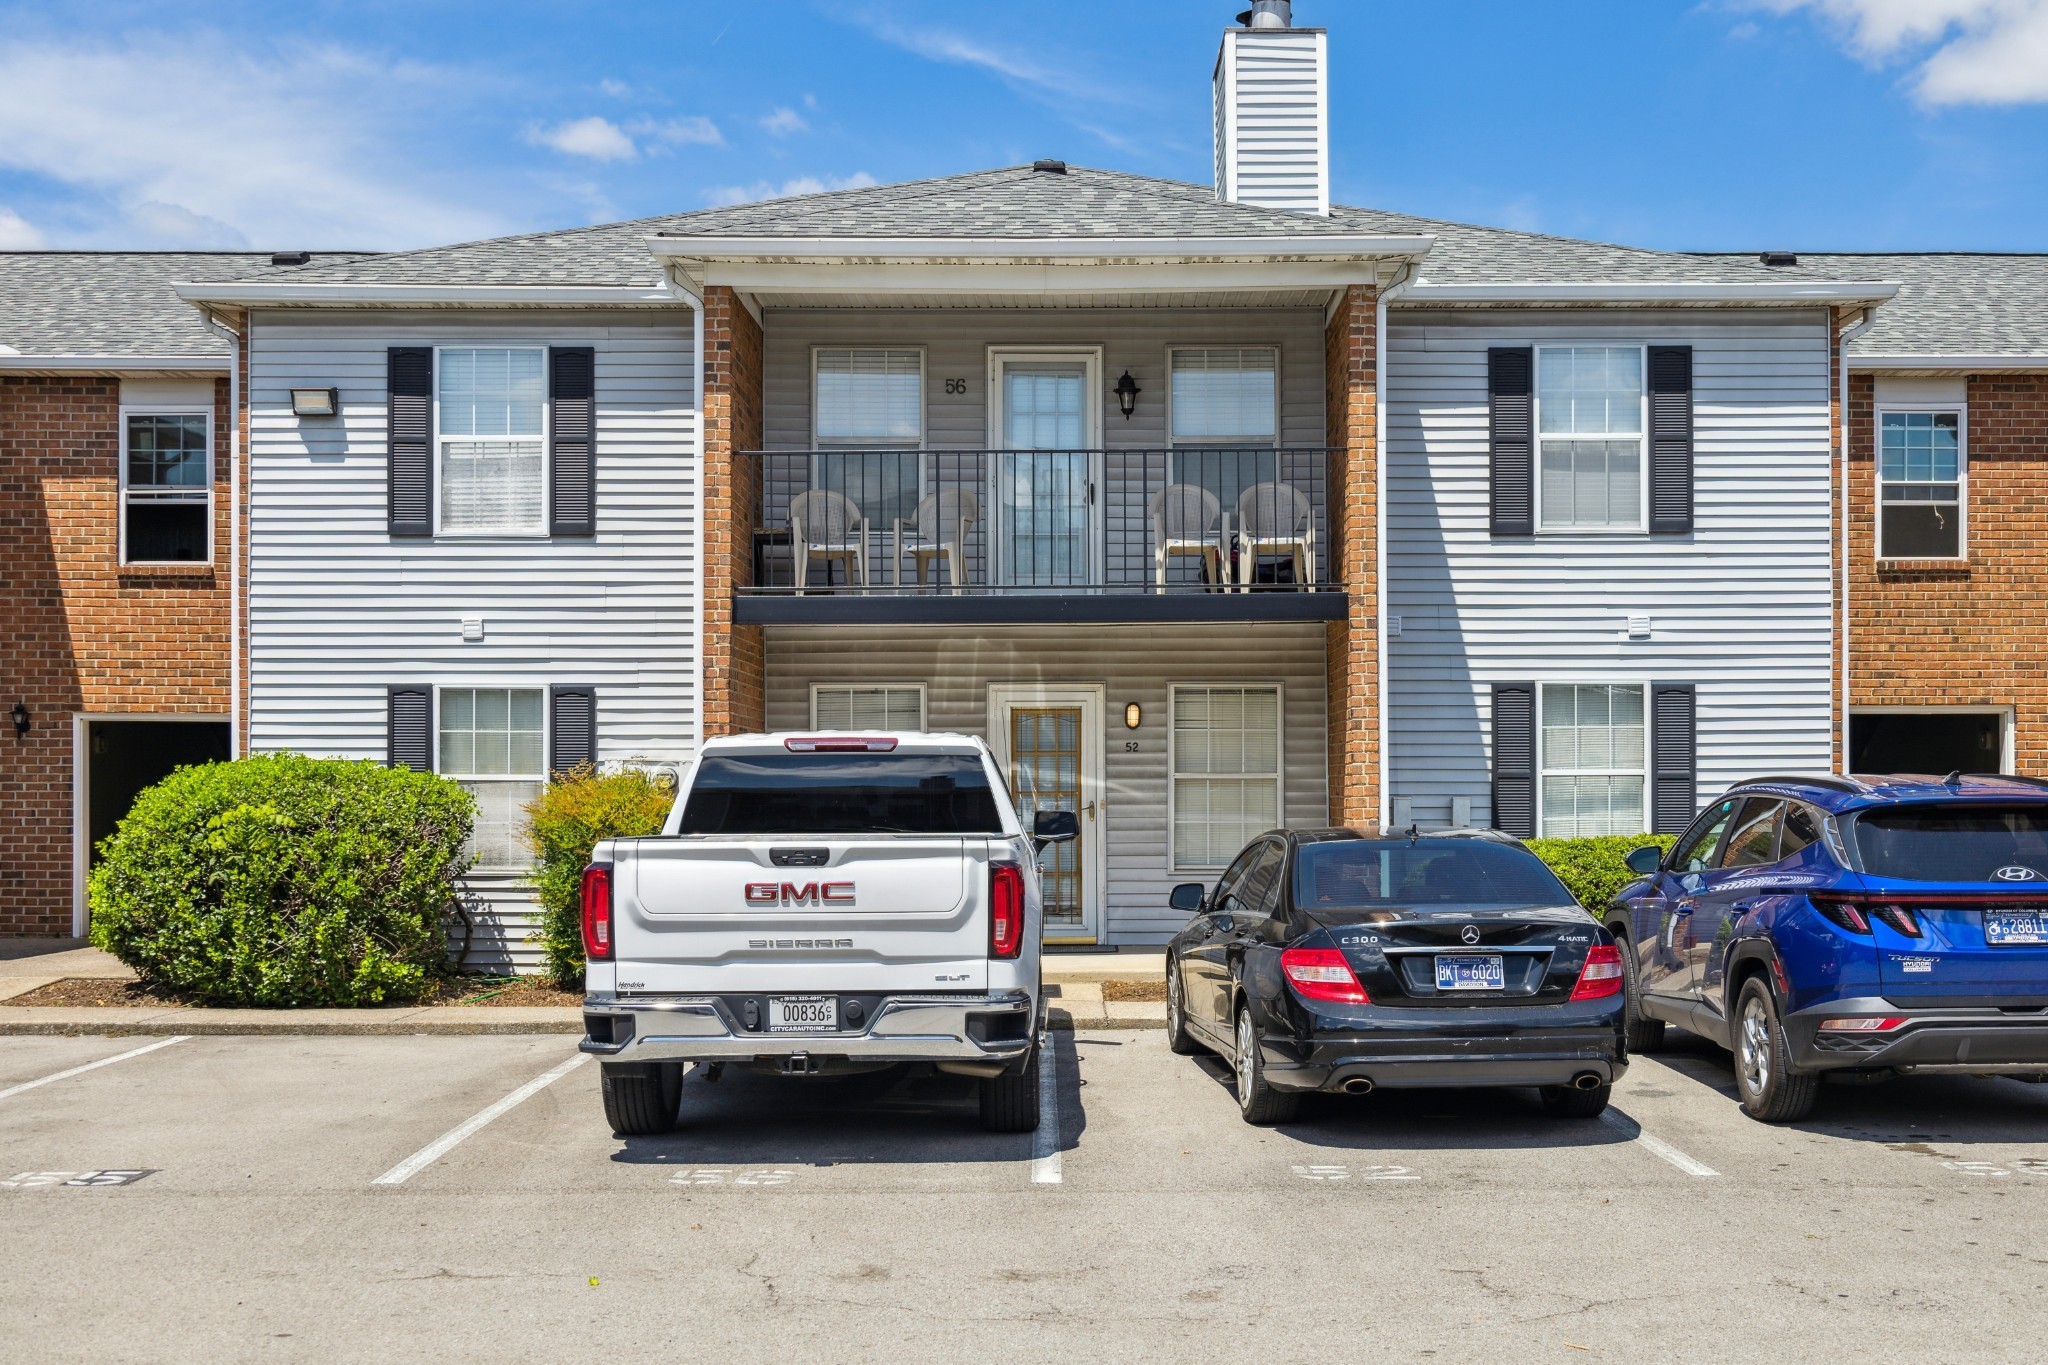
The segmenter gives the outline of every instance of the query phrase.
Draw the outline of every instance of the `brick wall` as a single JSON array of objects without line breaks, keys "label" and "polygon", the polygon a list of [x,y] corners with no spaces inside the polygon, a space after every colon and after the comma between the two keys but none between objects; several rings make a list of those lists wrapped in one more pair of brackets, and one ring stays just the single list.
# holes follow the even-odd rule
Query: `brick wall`
[{"label": "brick wall", "polygon": [[1936,705],[2013,707],[2016,772],[2048,776],[2048,561],[2048,375],[2015,372],[1970,375],[1967,382],[1966,457],[1967,462],[1966,563],[1875,561],[1874,379],[1870,374],[1852,374],[1849,387],[1850,473],[1850,685],[1852,706]]},{"label": "brick wall", "polygon": [[706,738],[761,729],[765,726],[764,645],[761,627],[733,623],[734,589],[752,582],[752,536],[760,499],[759,464],[741,453],[762,448],[763,335],[760,325],[728,287],[711,286],[705,292],[704,345],[704,662],[703,733]]},{"label": "brick wall", "polygon": [[0,726],[0,934],[69,934],[72,922],[72,716],[78,712],[225,716],[229,712],[228,383],[215,384],[215,565],[125,570],[118,563],[119,380],[108,377],[0,377],[0,603],[0,716],[20,701],[33,717],[27,737]]},{"label": "brick wall", "polygon": [[1347,617],[1328,626],[1329,752],[1330,818],[1334,823],[1376,826],[1379,819],[1379,731],[1380,679],[1377,631],[1377,546],[1376,416],[1377,292],[1370,286],[1351,286],[1327,325],[1325,335],[1327,444],[1331,446],[1330,573],[1348,594]]}]

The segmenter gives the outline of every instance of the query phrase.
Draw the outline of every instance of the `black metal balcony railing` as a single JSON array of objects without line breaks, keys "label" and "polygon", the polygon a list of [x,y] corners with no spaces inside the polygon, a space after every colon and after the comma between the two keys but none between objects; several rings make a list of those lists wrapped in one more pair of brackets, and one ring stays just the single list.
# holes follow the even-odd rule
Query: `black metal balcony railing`
[{"label": "black metal balcony railing", "polygon": [[885,595],[1079,592],[1196,593],[1327,591],[1333,580],[1327,518],[1329,451],[1323,448],[1201,447],[1139,450],[812,450],[751,452],[761,476],[751,595]]}]

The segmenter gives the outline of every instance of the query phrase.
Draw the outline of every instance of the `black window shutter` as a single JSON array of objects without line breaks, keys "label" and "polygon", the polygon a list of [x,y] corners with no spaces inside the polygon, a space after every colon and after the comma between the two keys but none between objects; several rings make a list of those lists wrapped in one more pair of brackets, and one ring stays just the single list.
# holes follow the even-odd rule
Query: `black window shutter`
[{"label": "black window shutter", "polygon": [[1500,347],[1488,350],[1490,481],[1490,531],[1496,535],[1521,536],[1534,535],[1533,349]]},{"label": "black window shutter", "polygon": [[431,402],[434,355],[430,347],[390,347],[387,352],[388,530],[392,536],[427,536],[432,534]]},{"label": "black window shutter", "polygon": [[1682,832],[1697,814],[1696,688],[1693,684],[1652,683],[1651,720],[1652,833],[1677,834]]},{"label": "black window shutter", "polygon": [[1650,418],[1650,530],[1660,534],[1683,534],[1693,530],[1693,348],[1689,346],[1651,346],[1648,351]]},{"label": "black window shutter", "polygon": [[592,536],[595,532],[594,501],[594,347],[553,347],[549,353],[550,391],[550,531],[553,536]]},{"label": "black window shutter", "polygon": [[1495,684],[1492,689],[1492,827],[1519,838],[1532,838],[1537,834],[1536,799],[1536,685],[1532,683]]},{"label": "black window shutter", "polygon": [[388,766],[409,768],[415,771],[431,771],[433,767],[432,689],[418,686],[390,686],[387,693],[387,718]]},{"label": "black window shutter", "polygon": [[582,764],[595,764],[596,757],[595,690],[588,686],[555,686],[550,692],[550,772],[566,772]]}]

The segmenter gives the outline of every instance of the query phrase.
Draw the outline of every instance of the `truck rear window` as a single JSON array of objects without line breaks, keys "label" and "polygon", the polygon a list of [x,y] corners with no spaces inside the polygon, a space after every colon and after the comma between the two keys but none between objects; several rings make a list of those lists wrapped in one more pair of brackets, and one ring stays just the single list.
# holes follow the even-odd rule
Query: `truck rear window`
[{"label": "truck rear window", "polygon": [[[2048,805],[1974,806],[1939,804],[1867,810],[1855,817],[1853,838],[1865,872],[1880,877],[1939,882],[1983,882],[2048,880]],[[2027,869],[2036,876],[2015,875],[2002,869]]]},{"label": "truck rear window", "polygon": [[715,754],[703,759],[690,789],[677,832],[688,835],[758,835],[870,833],[943,834],[996,834],[1002,829],[997,802],[979,756],[921,752],[837,754],[799,753]]}]

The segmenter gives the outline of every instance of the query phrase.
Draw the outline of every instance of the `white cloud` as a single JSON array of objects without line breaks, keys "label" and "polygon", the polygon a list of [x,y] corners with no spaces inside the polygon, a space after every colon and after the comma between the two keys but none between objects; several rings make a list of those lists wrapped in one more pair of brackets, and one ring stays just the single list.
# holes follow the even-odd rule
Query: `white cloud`
[{"label": "white cloud", "polygon": [[849,16],[853,22],[881,40],[933,61],[978,68],[994,74],[1013,86],[1025,88],[1038,95],[1070,99],[1125,102],[1129,92],[1087,79],[1068,66],[1043,64],[1018,51],[1005,49],[963,34],[926,25],[907,24],[879,10],[865,10]]},{"label": "white cloud", "polygon": [[16,251],[37,249],[45,245],[45,240],[41,232],[10,208],[0,205],[0,250]]},{"label": "white cloud", "polygon": [[616,98],[624,98],[632,93],[632,89],[627,83],[611,78],[603,78],[598,84],[598,90],[605,95]]},{"label": "white cloud", "polygon": [[871,175],[863,171],[845,177],[831,177],[801,176],[778,184],[764,180],[745,185],[715,187],[706,191],[705,198],[712,205],[726,205],[871,186],[879,182]]},{"label": "white cloud", "polygon": [[783,136],[808,131],[809,123],[791,107],[778,107],[769,115],[760,120],[760,125],[772,135]]},{"label": "white cloud", "polygon": [[660,121],[643,119],[627,125],[629,130],[638,136],[660,143],[671,145],[721,145],[725,142],[721,131],[709,117],[691,116],[683,118]]},{"label": "white cloud", "polygon": [[633,140],[619,126],[600,116],[590,116],[550,126],[535,125],[526,130],[526,140],[534,145],[546,147],[563,154],[603,162],[634,160],[640,153]]},{"label": "white cloud", "polygon": [[1756,0],[1757,6],[1781,13],[1810,9],[1827,19],[1842,35],[1851,52],[1872,65],[1906,59],[1918,62],[1910,84],[1916,98],[1929,105],[2034,103],[2048,101],[2048,0]]},{"label": "white cloud", "polygon": [[[409,164],[422,120],[441,110],[465,82],[459,73],[373,57],[336,46],[263,51],[239,50],[217,36],[183,37],[155,34],[118,41],[37,39],[0,42],[0,165],[60,186],[75,202],[68,242],[122,246],[254,241],[277,247],[387,247],[469,239],[507,229],[506,223],[468,203],[446,173]],[[168,72],[176,95],[164,95]]]}]

